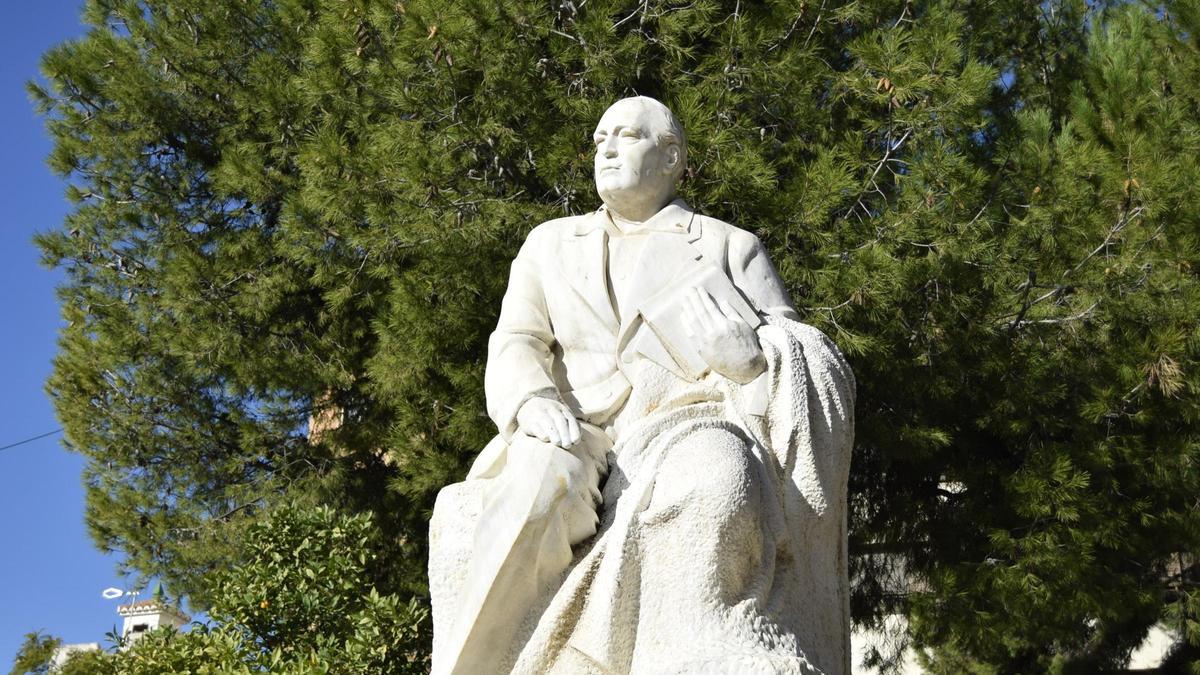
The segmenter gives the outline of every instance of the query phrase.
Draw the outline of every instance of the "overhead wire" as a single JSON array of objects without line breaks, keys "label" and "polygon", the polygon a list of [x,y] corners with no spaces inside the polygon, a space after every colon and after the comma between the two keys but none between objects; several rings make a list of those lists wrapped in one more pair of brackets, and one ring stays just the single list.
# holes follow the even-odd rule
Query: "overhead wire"
[{"label": "overhead wire", "polygon": [[17,447],[31,442],[57,434],[64,430],[60,428],[55,430],[2,446],[0,446],[0,451],[2,451]]}]

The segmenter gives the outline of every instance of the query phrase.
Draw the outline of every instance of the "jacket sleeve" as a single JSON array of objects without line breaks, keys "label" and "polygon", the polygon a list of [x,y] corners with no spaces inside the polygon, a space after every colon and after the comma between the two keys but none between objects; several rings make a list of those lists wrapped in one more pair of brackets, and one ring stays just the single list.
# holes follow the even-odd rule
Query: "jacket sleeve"
[{"label": "jacket sleeve", "polygon": [[735,231],[730,234],[728,260],[731,278],[736,287],[746,295],[748,301],[761,313],[797,320],[799,319],[781,279],[772,264],[762,243],[753,235],[744,231]]},{"label": "jacket sleeve", "polygon": [[545,300],[542,262],[546,259],[539,250],[540,232],[536,229],[529,237],[512,263],[509,281],[502,303],[497,327],[490,337],[485,377],[485,391],[489,415],[505,439],[510,439],[517,427],[516,416],[521,406],[530,398],[538,396],[561,400],[551,374],[551,369],[555,342]]}]

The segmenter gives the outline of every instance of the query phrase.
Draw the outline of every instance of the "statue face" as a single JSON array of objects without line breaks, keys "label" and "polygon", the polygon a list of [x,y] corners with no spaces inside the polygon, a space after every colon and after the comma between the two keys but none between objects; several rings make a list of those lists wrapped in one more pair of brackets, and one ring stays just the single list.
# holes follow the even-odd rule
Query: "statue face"
[{"label": "statue face", "polygon": [[599,121],[593,136],[596,147],[594,165],[597,190],[606,201],[610,198],[630,197],[635,193],[658,193],[666,187],[673,187],[672,169],[679,160],[678,148],[671,144],[664,147],[658,142],[661,130],[656,128],[657,120],[637,100],[622,100],[608,109]]}]

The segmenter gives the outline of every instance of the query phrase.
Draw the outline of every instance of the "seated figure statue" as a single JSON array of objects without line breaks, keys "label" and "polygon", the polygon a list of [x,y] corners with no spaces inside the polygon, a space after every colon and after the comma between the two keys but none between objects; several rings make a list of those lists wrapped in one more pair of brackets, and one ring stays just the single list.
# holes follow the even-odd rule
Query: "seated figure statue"
[{"label": "seated figure statue", "polygon": [[853,429],[854,378],[838,350],[820,331],[801,323],[760,241],[751,233],[696,212],[674,194],[688,157],[684,131],[675,116],[657,100],[635,96],[608,108],[595,130],[595,183],[604,206],[592,213],[549,221],[534,229],[517,255],[489,350],[485,382],[488,410],[500,433],[480,454],[466,480],[440,491],[430,526],[430,581],[434,622],[433,672],[438,674],[549,673],[847,673],[849,630],[846,549],[846,488]]}]

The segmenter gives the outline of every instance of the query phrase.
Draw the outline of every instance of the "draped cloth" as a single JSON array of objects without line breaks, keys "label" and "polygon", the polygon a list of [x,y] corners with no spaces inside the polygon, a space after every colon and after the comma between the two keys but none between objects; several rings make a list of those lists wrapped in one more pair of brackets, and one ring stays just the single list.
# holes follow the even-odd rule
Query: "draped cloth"
[{"label": "draped cloth", "polygon": [[[832,342],[818,330],[788,318],[768,315],[757,333],[768,363],[767,371],[750,385],[739,385],[712,373],[699,383],[679,382],[657,392],[661,402],[613,435],[596,534],[570,547],[564,535],[539,530],[540,553],[524,553],[531,604],[490,658],[496,673],[849,673],[849,598],[846,559],[846,490],[852,441],[855,382],[848,366]],[[506,444],[499,438],[481,456],[467,481],[443,490],[431,526],[431,592],[434,601],[435,669],[451,634],[483,503],[504,475]]]}]

